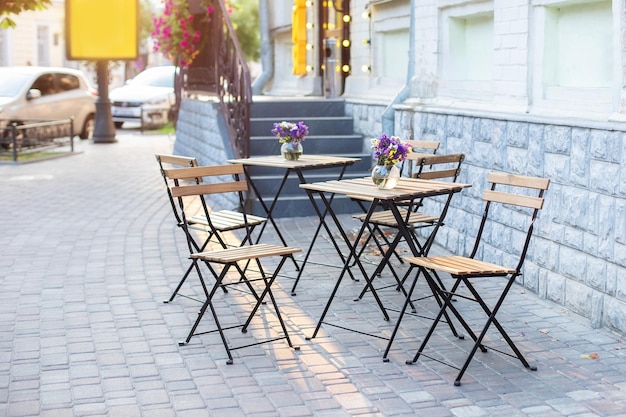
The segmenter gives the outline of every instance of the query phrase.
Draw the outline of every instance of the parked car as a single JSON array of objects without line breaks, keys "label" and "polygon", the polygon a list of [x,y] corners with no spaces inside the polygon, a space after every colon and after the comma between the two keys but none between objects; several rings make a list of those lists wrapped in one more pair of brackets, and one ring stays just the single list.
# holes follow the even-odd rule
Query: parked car
[{"label": "parked car", "polygon": [[92,136],[95,123],[95,100],[97,96],[97,90],[93,89],[85,76],[81,71],[65,68],[24,66],[0,67],[0,131],[9,123],[25,124],[30,121],[47,121],[74,118],[73,127],[74,132],[82,139],[86,139]]},{"label": "parked car", "polygon": [[175,66],[165,66],[148,68],[126,82],[126,85],[112,90],[109,95],[112,105],[112,116],[115,127],[120,128],[124,122],[136,122],[141,123],[142,127],[156,127],[166,124],[169,120],[176,101],[174,89]]}]

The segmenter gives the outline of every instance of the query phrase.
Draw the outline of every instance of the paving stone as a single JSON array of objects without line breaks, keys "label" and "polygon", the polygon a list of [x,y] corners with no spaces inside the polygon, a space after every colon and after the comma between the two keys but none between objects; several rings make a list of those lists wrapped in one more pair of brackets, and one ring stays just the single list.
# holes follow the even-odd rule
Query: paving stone
[{"label": "paving stone", "polygon": [[[179,346],[196,316],[201,304],[183,297],[163,305],[188,265],[186,241],[175,224],[154,159],[154,152],[171,153],[173,138],[123,131],[117,143],[104,146],[82,141],[76,144],[80,153],[64,159],[21,165],[0,165],[0,210],[11,215],[0,217],[0,347],[0,415],[14,417],[176,417],[425,416],[429,417],[528,416],[622,416],[626,405],[626,348],[623,339],[604,329],[596,329],[572,312],[514,286],[498,318],[538,372],[529,372],[515,359],[493,352],[477,354],[457,388],[453,384],[458,371],[424,357],[410,367],[404,362],[413,356],[431,320],[425,317],[407,317],[390,352],[388,364],[381,361],[386,341],[323,324],[314,340],[305,340],[312,334],[334,284],[335,270],[324,264],[340,263],[327,235],[320,238],[294,297],[290,295],[295,269],[287,264],[274,289],[293,341],[302,348],[296,352],[283,341],[234,350],[234,365],[225,364],[227,358],[218,334],[195,337],[187,346]],[[329,312],[328,321],[353,329],[368,329],[389,337],[397,313],[389,311],[393,320],[385,322],[369,294],[356,303],[353,299],[364,283],[345,279]],[[462,364],[472,339],[456,340],[445,326],[438,328],[429,347],[440,358]],[[316,218],[277,219],[288,241],[305,248],[317,223]],[[216,297],[216,307],[228,322],[238,323],[242,310],[249,308],[252,298],[233,291]],[[248,334],[228,333],[231,341],[248,343],[261,336],[265,323],[256,317]],[[396,291],[383,289],[380,293],[386,306],[398,309],[403,301]],[[417,311],[430,318],[438,308],[433,299],[420,300]],[[480,310],[457,303],[474,326],[480,317]],[[202,298],[202,290],[193,276],[183,290]],[[508,348],[493,328],[486,335],[491,344]],[[273,314],[265,314],[273,334],[282,332]],[[339,218],[351,231],[358,226],[348,214]],[[278,242],[270,226],[266,235],[269,242]],[[425,282],[419,281],[417,292],[428,294]],[[488,283],[486,290],[494,294],[499,286]],[[389,276],[386,270],[376,282],[383,283]],[[207,316],[202,325],[210,328],[212,320]],[[595,352],[599,359],[584,357]]]}]

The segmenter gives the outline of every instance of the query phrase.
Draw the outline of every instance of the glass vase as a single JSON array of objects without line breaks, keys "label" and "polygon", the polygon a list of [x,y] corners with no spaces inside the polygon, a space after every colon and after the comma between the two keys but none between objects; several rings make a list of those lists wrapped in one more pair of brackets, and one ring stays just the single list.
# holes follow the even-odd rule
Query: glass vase
[{"label": "glass vase", "polygon": [[281,154],[285,160],[289,160],[294,161],[299,159],[303,152],[303,148],[301,142],[294,143],[290,142],[282,143],[281,150]]},{"label": "glass vase", "polygon": [[388,165],[377,165],[372,169],[372,173],[371,177],[374,184],[380,189],[393,189],[397,185],[400,175],[400,171],[398,167],[394,164]]}]

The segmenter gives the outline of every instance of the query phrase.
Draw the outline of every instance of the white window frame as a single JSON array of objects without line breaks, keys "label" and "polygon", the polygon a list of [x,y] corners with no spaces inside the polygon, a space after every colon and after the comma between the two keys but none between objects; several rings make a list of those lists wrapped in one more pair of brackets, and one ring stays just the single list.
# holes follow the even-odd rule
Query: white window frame
[{"label": "white window frame", "polygon": [[[532,109],[534,113],[548,114],[567,111],[572,112],[607,114],[616,111],[619,106],[619,94],[615,94],[621,90],[621,77],[619,73],[622,61],[619,48],[614,47],[620,40],[615,38],[616,30],[615,1],[599,0],[534,0],[532,4],[535,31],[532,35],[533,40],[531,45],[533,66],[532,93]],[[550,28],[551,22],[558,12],[554,8],[567,8],[611,2],[611,18],[607,26],[611,37],[611,41],[608,73],[609,77],[604,84],[600,81],[594,80],[595,85],[558,85],[565,80],[548,72],[559,71],[558,67],[550,66],[550,61],[545,58],[546,53],[550,53],[550,40],[555,38],[553,30],[558,32],[558,28]],[[579,30],[589,31],[587,24]],[[560,50],[552,53],[567,53]],[[565,61],[570,61],[570,57],[565,57]],[[599,33],[591,30],[593,34]]]},{"label": "white window frame", "polygon": [[9,49],[8,47],[10,40],[9,41],[10,34],[9,30],[4,28],[0,28],[0,66],[10,66],[9,55]]},{"label": "white window frame", "polygon": [[51,29],[49,25],[43,24],[37,24],[36,29],[37,65],[44,66],[50,66],[51,59],[50,55],[51,43],[50,39],[51,37]]},{"label": "white window frame", "polygon": [[[406,81],[409,62],[408,52],[410,44],[410,13],[408,0],[396,0],[392,1],[373,2],[371,29],[372,33],[372,54],[371,71],[374,86],[387,87],[402,87]],[[391,37],[395,37],[394,48],[389,48],[387,42]],[[397,71],[388,71],[389,65],[394,65]],[[405,38],[403,44],[397,41]]]},{"label": "white window frame", "polygon": [[[494,39],[493,34],[494,10],[492,0],[470,4],[449,2],[447,7],[440,9],[440,21],[439,44],[440,58],[438,62],[438,70],[440,82],[439,96],[468,100],[491,101],[493,97],[493,73]],[[491,37],[489,41],[485,40],[482,45],[484,50],[480,59],[487,60],[489,66],[488,71],[482,79],[463,79],[458,77],[458,72],[452,70],[453,67],[459,65],[453,56],[453,49],[451,32],[457,24],[461,25],[461,20],[478,22],[486,19],[491,21]],[[471,65],[471,61],[465,61],[462,65]],[[480,36],[480,32],[476,31],[473,35]],[[490,29],[486,26],[478,29]]]}]

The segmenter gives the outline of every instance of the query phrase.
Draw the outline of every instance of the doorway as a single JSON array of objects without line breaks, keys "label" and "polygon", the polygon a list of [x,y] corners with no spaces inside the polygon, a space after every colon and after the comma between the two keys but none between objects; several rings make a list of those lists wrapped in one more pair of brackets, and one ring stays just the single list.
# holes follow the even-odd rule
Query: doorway
[{"label": "doorway", "polygon": [[[320,0],[318,4],[321,20],[318,43],[321,45],[318,59],[321,64],[319,74],[322,79],[325,96],[338,96],[343,93],[346,79],[350,74],[351,70],[350,65],[350,24],[351,20],[349,0]],[[327,68],[333,66],[334,68]]]}]

